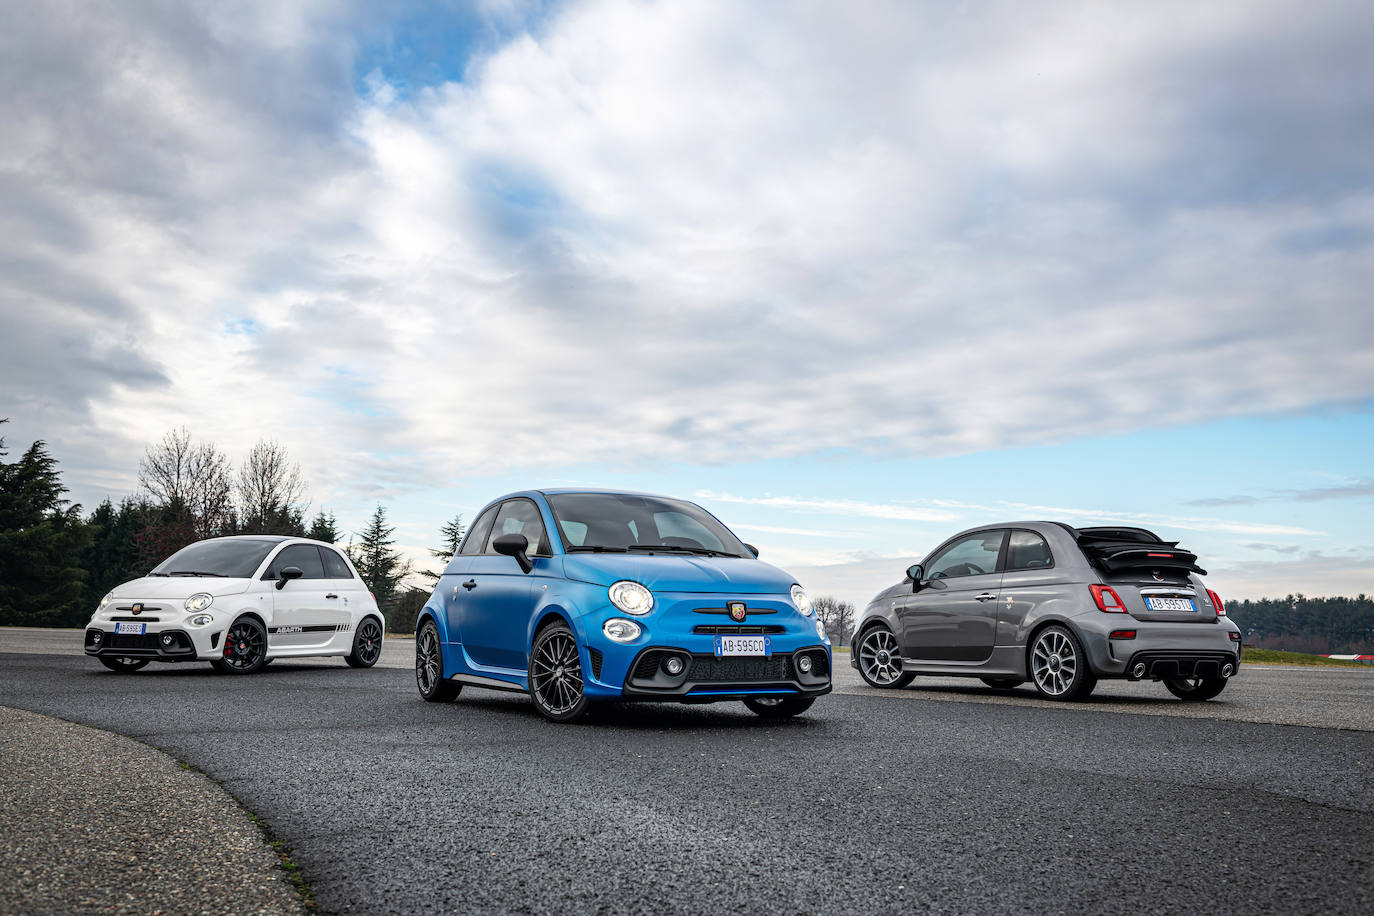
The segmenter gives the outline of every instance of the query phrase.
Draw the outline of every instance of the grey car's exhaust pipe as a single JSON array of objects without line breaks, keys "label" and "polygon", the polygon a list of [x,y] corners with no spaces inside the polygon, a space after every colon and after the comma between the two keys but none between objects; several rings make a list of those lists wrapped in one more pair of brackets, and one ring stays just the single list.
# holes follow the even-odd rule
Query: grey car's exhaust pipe
[{"label": "grey car's exhaust pipe", "polygon": [[1144,677],[1147,669],[1145,663],[1137,663],[1132,670],[1132,678],[1139,679]]},{"label": "grey car's exhaust pipe", "polygon": [[1228,678],[1234,674],[1234,666],[1228,662],[1221,668],[1221,676],[1224,678]]}]

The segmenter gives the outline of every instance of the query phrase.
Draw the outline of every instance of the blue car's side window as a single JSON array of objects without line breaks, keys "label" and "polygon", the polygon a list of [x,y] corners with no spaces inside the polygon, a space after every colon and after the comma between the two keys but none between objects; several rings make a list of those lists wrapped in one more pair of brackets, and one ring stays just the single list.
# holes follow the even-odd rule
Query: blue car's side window
[{"label": "blue car's side window", "polygon": [[481,554],[485,547],[498,507],[493,506],[481,515],[469,531],[460,549],[460,555],[472,555]]},{"label": "blue car's side window", "polygon": [[[517,498],[509,500],[502,505],[496,517],[491,539],[510,534],[522,534],[527,538],[529,545],[528,551],[531,556],[550,556],[550,549],[544,534],[544,525],[537,506],[529,499]],[[485,553],[495,553],[489,546]]]}]

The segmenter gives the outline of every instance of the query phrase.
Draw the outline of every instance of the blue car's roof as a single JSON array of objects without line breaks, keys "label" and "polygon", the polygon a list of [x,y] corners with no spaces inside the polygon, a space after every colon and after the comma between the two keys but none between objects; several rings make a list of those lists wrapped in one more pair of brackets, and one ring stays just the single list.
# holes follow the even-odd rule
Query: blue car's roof
[{"label": "blue car's roof", "polygon": [[542,488],[535,491],[544,495],[557,495],[577,493],[624,495],[639,496],[657,496],[661,495],[637,491],[588,487],[563,487],[559,488]]}]

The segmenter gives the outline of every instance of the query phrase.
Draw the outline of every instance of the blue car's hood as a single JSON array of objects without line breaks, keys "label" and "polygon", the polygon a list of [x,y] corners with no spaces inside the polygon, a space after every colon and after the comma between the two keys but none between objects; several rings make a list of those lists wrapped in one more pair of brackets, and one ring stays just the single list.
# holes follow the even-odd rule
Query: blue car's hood
[{"label": "blue car's hood", "polygon": [[564,571],[567,578],[604,586],[626,579],[636,581],[655,591],[689,593],[768,594],[788,594],[795,579],[777,568],[755,559],[696,556],[606,554],[571,554],[564,557]]}]

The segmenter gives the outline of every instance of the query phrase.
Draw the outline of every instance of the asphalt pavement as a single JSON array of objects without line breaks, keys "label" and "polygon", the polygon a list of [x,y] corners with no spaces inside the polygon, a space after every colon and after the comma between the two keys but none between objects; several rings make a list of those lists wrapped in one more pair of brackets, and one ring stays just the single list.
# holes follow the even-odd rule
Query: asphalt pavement
[{"label": "asphalt pavement", "polygon": [[[1212,707],[1233,717],[1199,717],[1171,698],[1104,691],[1104,701],[1084,706],[1045,703],[1021,691],[1002,694],[929,684],[890,694],[858,687],[841,664],[842,687],[796,721],[764,722],[737,704],[616,706],[583,725],[550,726],[521,697],[467,689],[453,705],[420,702],[409,671],[386,667],[357,672],[338,662],[277,662],[251,679],[216,675],[206,665],[152,666],[135,675],[114,675],[83,657],[0,653],[0,702],[131,735],[203,770],[263,819],[292,850],[324,912],[606,913],[1061,912],[1363,913],[1374,874],[1374,788],[1367,711],[1374,702],[1374,672],[1246,671]],[[1265,704],[1269,692],[1279,707],[1323,709],[1329,696],[1350,695],[1354,710],[1334,714],[1343,730],[1231,720]],[[384,663],[409,666],[408,644],[391,642]]]}]

